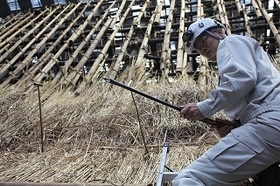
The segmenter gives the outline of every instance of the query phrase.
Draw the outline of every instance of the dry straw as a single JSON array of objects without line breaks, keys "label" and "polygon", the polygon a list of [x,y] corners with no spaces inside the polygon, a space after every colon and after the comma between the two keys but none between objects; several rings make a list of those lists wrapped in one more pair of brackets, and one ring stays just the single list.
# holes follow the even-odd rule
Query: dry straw
[{"label": "dry straw", "polygon": [[[199,122],[190,122],[181,118],[178,112],[148,99],[134,94],[135,101],[133,101],[130,91],[111,85],[99,80],[78,96],[68,91],[62,90],[49,91],[52,87],[46,82],[41,89],[42,101],[42,113],[44,132],[44,152],[40,153],[40,132],[37,88],[27,91],[11,87],[1,90],[0,106],[0,148],[1,152],[0,165],[0,180],[6,182],[46,182],[69,183],[92,183],[96,184],[105,183],[113,185],[134,184],[155,184],[161,157],[162,144],[167,140],[171,144],[167,165],[177,171],[188,165],[220,139],[206,124]],[[206,98],[209,92],[216,86],[217,78],[212,75],[211,83],[204,87],[199,85],[188,77],[181,77],[171,82],[164,80],[159,81],[154,79],[148,83],[131,81],[129,86],[176,105],[182,105],[189,102],[197,102]],[[144,138],[142,138],[139,123],[142,127]],[[218,113],[216,117],[225,117],[222,113]],[[149,153],[145,153],[144,140]],[[278,67],[278,61],[273,59],[274,64]],[[118,81],[128,83],[119,77]],[[139,113],[139,118],[135,107],[136,103]]]}]

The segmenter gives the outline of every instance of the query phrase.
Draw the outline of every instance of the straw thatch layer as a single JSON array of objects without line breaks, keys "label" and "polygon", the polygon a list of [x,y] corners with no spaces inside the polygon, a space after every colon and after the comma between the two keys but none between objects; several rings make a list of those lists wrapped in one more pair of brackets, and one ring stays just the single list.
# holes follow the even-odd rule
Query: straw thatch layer
[{"label": "straw thatch layer", "polygon": [[[11,90],[3,89],[1,93],[1,124],[0,128],[1,134],[1,149],[0,180],[5,181],[22,182],[26,181],[35,182],[65,182],[93,183],[132,184],[154,183],[156,180],[158,168],[160,162],[162,145],[164,141],[170,141],[171,149],[169,156],[169,165],[176,170],[183,168],[191,162],[218,140],[216,134],[209,130],[208,126],[200,122],[192,123],[181,118],[178,112],[128,91],[99,81],[78,97],[62,90],[49,94],[49,86],[47,82],[41,89],[42,120],[44,135],[44,152],[40,153],[41,145],[41,140],[38,100],[38,92],[35,86],[31,92],[25,92],[21,90]],[[163,82],[159,83],[153,82],[148,86],[135,83],[132,87],[160,99],[165,100],[175,105],[181,105],[188,102],[196,101],[206,96],[207,88],[200,89],[192,82],[181,79],[174,83]]]},{"label": "straw thatch layer", "polygon": [[[30,182],[83,183],[103,183],[115,185],[130,184],[154,184],[157,180],[157,174],[161,158],[162,145],[166,141],[170,142],[171,147],[168,156],[168,166],[177,171],[188,165],[219,140],[218,135],[202,122],[191,122],[181,118],[177,111],[135,94],[119,87],[113,86],[101,80],[94,83],[78,96],[63,89],[55,89],[47,82],[40,88],[42,108],[42,118],[44,146],[43,152],[41,152],[41,138],[38,99],[38,92],[36,87],[27,91],[21,88],[11,87],[1,90],[0,106],[0,129],[1,133],[0,140],[0,180],[6,182]],[[182,105],[189,102],[196,102],[205,98],[216,85],[217,81],[216,76],[212,76],[207,86],[202,86],[188,77],[181,77],[170,82],[163,80],[159,81],[153,80],[148,83],[133,82],[130,86],[158,98],[176,105]],[[218,113],[213,117],[225,117],[222,113]],[[272,61],[278,67],[278,61]]]}]

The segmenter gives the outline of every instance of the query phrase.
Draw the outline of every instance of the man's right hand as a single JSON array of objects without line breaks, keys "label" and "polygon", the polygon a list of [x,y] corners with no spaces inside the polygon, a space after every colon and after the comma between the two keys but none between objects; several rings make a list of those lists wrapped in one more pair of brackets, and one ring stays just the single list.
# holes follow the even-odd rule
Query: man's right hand
[{"label": "man's right hand", "polygon": [[230,121],[229,120],[216,118],[216,121],[220,123],[224,123],[225,125],[221,127],[215,127],[214,125],[214,127],[219,135],[221,136],[219,137],[225,137],[234,127],[233,128],[234,124],[234,123]]}]

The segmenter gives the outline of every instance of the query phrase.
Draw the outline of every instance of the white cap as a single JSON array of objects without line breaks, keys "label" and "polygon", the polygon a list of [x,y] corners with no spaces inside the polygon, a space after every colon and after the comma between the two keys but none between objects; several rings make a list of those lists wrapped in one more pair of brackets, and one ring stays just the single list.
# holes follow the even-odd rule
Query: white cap
[{"label": "white cap", "polygon": [[209,18],[204,18],[206,19],[202,19],[198,20],[190,25],[187,31],[184,33],[183,38],[184,42],[187,42],[188,47],[194,47],[194,44],[196,40],[203,32],[208,30],[208,29],[217,27],[224,28],[224,26],[219,22],[213,19]]}]

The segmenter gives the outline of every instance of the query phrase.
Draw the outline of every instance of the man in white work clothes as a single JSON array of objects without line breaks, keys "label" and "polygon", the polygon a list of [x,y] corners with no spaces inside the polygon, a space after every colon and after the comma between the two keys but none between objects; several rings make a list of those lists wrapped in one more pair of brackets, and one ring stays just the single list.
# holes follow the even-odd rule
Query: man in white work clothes
[{"label": "man in white work clothes", "polygon": [[220,122],[230,124],[217,130],[223,138],[215,145],[195,161],[180,172],[178,176],[172,181],[173,186],[216,186],[237,185],[242,183],[248,178],[260,172],[276,162],[280,161],[280,74],[274,67],[265,51],[261,48],[256,40],[245,36],[235,35],[226,36],[224,26],[215,20],[209,18],[205,18],[197,21],[190,25],[183,38],[189,47],[196,49],[200,54],[214,61],[217,61],[220,80],[218,87],[210,93],[209,98],[203,101],[196,103],[185,104],[180,113],[184,118],[194,121],[206,118],[221,110],[234,121],[239,121],[241,126],[235,128],[230,125],[232,121],[216,119]]}]

